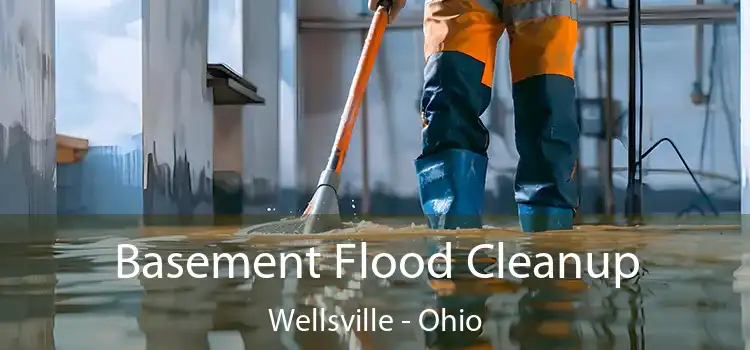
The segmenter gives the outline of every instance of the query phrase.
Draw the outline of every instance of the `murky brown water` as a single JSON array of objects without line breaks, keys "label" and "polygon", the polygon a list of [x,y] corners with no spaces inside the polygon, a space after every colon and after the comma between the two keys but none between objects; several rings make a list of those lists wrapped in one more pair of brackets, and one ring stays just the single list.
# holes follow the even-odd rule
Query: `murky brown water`
[{"label": "murky brown water", "polygon": [[[272,236],[246,238],[231,236],[223,230],[177,236],[171,231],[143,232],[63,232],[56,243],[45,246],[0,246],[0,349],[21,350],[147,349],[152,350],[317,349],[426,349],[426,343],[462,349],[744,349],[743,322],[750,328],[750,305],[740,299],[750,299],[750,273],[734,272],[740,268],[743,254],[750,253],[750,239],[730,229],[672,230],[579,229],[575,231],[525,235],[516,231],[490,230],[461,232],[452,242],[460,247],[503,241],[505,259],[515,252],[615,253],[628,251],[637,255],[646,271],[615,289],[613,279],[465,279],[429,283],[426,277],[363,278],[352,264],[341,279],[335,277],[334,244],[356,238],[368,242],[369,258],[382,251],[398,257],[409,252],[424,254],[436,245],[436,239],[420,228],[390,229],[370,225],[359,230],[323,236],[287,238]],[[165,257],[172,253],[245,253],[250,259],[261,253],[305,252],[312,246],[323,256],[315,262],[321,278],[311,279],[304,264],[301,278],[229,277],[198,279],[185,275],[177,279],[117,278],[117,244],[135,244],[140,250]],[[394,319],[391,332],[274,331],[268,310],[292,310],[307,316],[324,309],[327,314],[348,317],[366,309],[377,318],[387,315]],[[431,309],[450,309],[453,315],[480,316],[483,326],[480,332],[423,332],[417,322],[421,311]],[[293,276],[297,267],[290,263],[286,270]],[[219,272],[227,274],[226,263]]]}]

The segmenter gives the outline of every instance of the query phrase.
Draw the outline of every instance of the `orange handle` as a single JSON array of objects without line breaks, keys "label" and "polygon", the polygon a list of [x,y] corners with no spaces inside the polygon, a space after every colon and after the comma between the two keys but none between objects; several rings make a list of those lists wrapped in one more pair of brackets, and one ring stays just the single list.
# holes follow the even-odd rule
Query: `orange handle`
[{"label": "orange handle", "polygon": [[388,9],[381,6],[375,11],[353,79],[345,106],[343,111],[335,140],[328,163],[326,170],[332,170],[339,174],[343,165],[346,154],[348,149],[358,113],[374,64],[388,21]]}]

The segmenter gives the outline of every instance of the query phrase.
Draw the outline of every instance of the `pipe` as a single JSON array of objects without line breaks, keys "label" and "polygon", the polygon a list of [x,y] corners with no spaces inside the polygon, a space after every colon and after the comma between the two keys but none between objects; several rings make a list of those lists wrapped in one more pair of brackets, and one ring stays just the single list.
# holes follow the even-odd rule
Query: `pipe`
[{"label": "pipe", "polygon": [[[679,6],[649,6],[641,11],[641,22],[645,25],[667,25],[690,24],[710,22],[736,22],[739,13],[734,5],[681,5]],[[612,9],[594,9],[580,8],[579,13],[579,25],[586,26],[624,25],[628,23],[628,10],[616,8]],[[341,20],[341,19],[304,17],[299,19],[299,29],[307,31],[312,30],[363,30],[369,27],[369,22],[362,19]],[[388,25],[388,30],[411,29],[422,28],[422,18],[406,17]]]},{"label": "pipe", "polygon": [[[598,154],[599,166],[599,173],[602,189],[602,211],[604,224],[614,224],[614,195],[613,170],[614,161],[612,152],[613,148],[613,123],[615,119],[614,102],[614,28],[613,24],[609,23],[605,27],[605,48],[606,84],[605,107],[603,124],[605,133],[605,140],[599,142]],[[612,9],[613,5],[612,0],[608,0],[608,7]]]},{"label": "pipe", "polygon": [[641,10],[640,9],[640,0],[630,0],[628,10],[629,23],[628,27],[629,31],[629,87],[628,110],[628,162],[626,208],[627,219],[629,225],[636,225],[640,223],[641,219],[641,188],[640,184],[641,180],[637,173],[640,166],[640,159],[639,154],[641,150],[637,149],[638,125],[637,121],[638,115],[638,106],[637,85],[638,81],[637,72],[638,66],[639,34]]},{"label": "pipe", "polygon": [[[750,1],[742,0],[738,2],[741,17],[739,17],[737,22],[739,31],[740,45],[740,60],[739,64],[740,70],[740,89],[739,93],[740,109],[741,177],[741,214],[750,214],[750,179],[750,136],[750,94]],[[750,232],[750,220],[747,215],[742,215],[742,230],[744,235]]]},{"label": "pipe", "polygon": [[[662,25],[709,22],[724,21],[734,21],[737,17],[737,11],[734,6],[728,5],[685,5],[681,6],[650,6],[641,10],[641,18],[638,20],[645,25]],[[579,11],[580,15],[579,22],[583,25],[602,25],[609,23],[620,25],[628,24],[630,14],[628,9],[608,9],[603,10]]]}]

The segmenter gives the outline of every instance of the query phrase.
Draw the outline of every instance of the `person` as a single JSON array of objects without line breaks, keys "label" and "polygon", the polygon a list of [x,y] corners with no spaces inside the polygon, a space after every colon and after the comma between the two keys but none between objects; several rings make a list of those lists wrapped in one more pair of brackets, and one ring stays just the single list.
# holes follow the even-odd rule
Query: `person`
[{"label": "person", "polygon": [[[497,43],[504,32],[508,33],[510,41],[509,57],[513,86],[516,146],[519,156],[514,187],[521,227],[526,232],[566,229],[572,228],[577,202],[572,179],[575,173],[579,134],[575,105],[574,56],[578,38],[577,27],[577,6],[574,0],[426,0],[424,12],[425,56],[424,83],[421,101],[422,119],[422,153],[415,161],[421,205],[432,229],[481,228],[482,206],[488,162],[489,133],[479,117],[488,108],[491,98]],[[392,0],[389,20],[394,21],[406,4],[406,0]],[[375,10],[381,1],[369,0],[370,9]]]}]

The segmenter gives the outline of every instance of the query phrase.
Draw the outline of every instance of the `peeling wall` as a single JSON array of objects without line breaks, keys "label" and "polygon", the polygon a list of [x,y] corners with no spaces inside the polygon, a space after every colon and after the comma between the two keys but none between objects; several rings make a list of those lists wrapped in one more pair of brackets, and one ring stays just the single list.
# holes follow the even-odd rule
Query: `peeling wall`
[{"label": "peeling wall", "polygon": [[48,214],[56,213],[56,144],[55,129],[54,0],[7,0],[0,3],[0,242],[32,242],[49,238],[54,233],[55,217]]},{"label": "peeling wall", "polygon": [[0,194],[0,214],[52,214],[56,212],[55,175],[56,154],[55,137],[54,0],[5,0],[0,7],[0,107]]},{"label": "peeling wall", "polygon": [[143,127],[145,180],[144,187],[144,211],[148,214],[202,214],[211,213],[213,209],[212,186],[213,122],[211,90],[206,87],[206,75],[208,28],[208,0],[179,0],[149,1],[143,0]]}]

